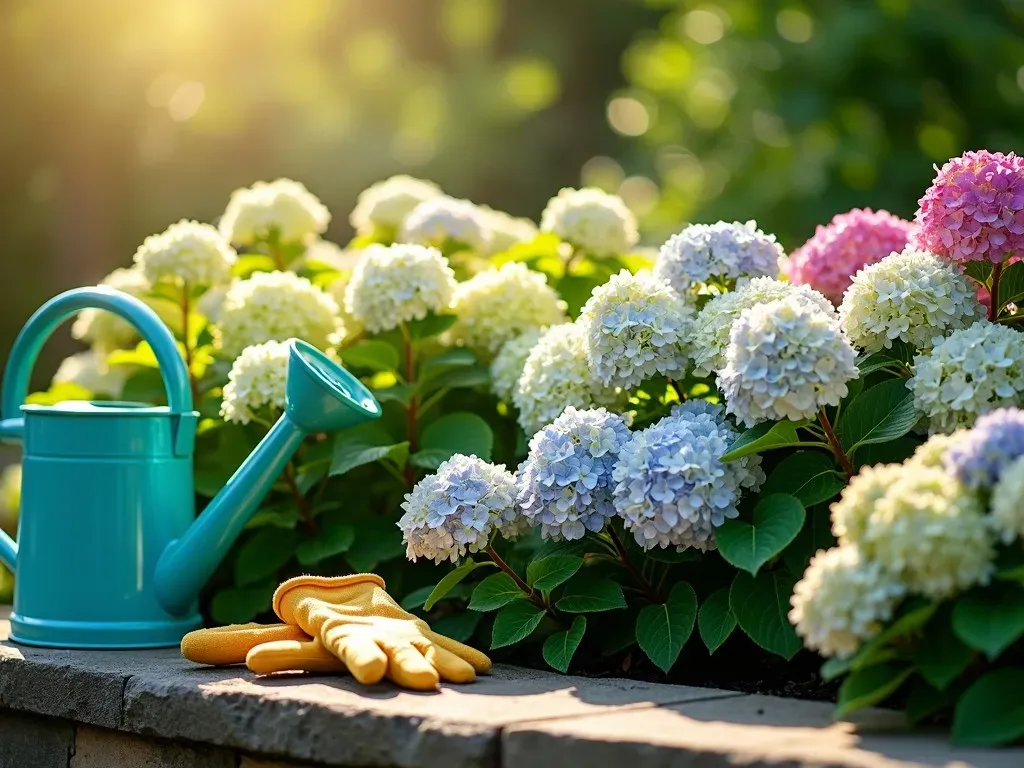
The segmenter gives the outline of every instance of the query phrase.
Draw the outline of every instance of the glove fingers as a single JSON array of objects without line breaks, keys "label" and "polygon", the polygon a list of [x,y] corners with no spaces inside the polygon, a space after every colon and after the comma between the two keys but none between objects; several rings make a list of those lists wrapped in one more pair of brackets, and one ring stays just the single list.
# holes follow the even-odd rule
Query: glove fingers
[{"label": "glove fingers", "polygon": [[452,683],[469,683],[475,681],[476,673],[473,666],[453,653],[429,641],[424,641],[420,649],[427,660],[438,672],[442,680]]},{"label": "glove fingers", "polygon": [[186,635],[181,641],[181,653],[186,659],[198,663],[217,666],[243,663],[251,649],[263,643],[281,640],[309,640],[309,636],[298,627],[284,624],[268,625],[249,623],[194,631]]},{"label": "glove fingers", "polygon": [[261,675],[290,671],[299,671],[332,673],[345,671],[345,665],[318,642],[308,638],[304,641],[282,640],[265,643],[252,648],[245,659],[249,670]]},{"label": "glove fingers", "polygon": [[413,690],[424,691],[433,691],[439,686],[440,680],[438,671],[424,656],[422,652],[411,644],[403,643],[392,646],[387,649],[389,663],[387,673],[388,678],[400,686]]},{"label": "glove fingers", "polygon": [[471,647],[445,636],[430,631],[427,636],[430,641],[437,646],[451,653],[469,664],[477,674],[486,674],[491,670],[492,662],[485,654]]},{"label": "glove fingers", "polygon": [[388,659],[385,653],[370,636],[355,634],[340,638],[333,642],[332,647],[333,652],[344,662],[353,676],[358,682],[368,685],[375,684],[381,681],[387,672],[388,668]]}]

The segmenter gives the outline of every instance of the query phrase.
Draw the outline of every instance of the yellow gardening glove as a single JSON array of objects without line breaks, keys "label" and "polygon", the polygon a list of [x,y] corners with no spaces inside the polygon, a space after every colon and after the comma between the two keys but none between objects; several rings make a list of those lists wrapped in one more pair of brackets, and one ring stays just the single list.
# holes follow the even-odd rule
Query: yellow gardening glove
[{"label": "yellow gardening glove", "polygon": [[181,642],[181,653],[187,659],[197,663],[218,666],[245,663],[248,654],[255,648],[262,645],[272,643],[282,651],[287,647],[293,651],[288,669],[315,672],[344,672],[346,668],[340,660],[317,644],[311,643],[311,638],[298,627],[286,624],[268,625],[250,623],[194,631],[186,635]]},{"label": "yellow gardening glove", "polygon": [[248,667],[259,674],[308,668],[295,662],[323,659],[326,652],[339,659],[359,683],[374,684],[386,677],[401,686],[416,690],[434,690],[441,680],[453,683],[468,683],[475,679],[476,674],[488,672],[492,664],[485,655],[463,644],[433,632],[425,622],[402,609],[385,590],[384,580],[373,574],[359,574],[342,577],[297,577],[284,582],[274,594],[274,611],[286,624],[301,628],[311,639],[304,641],[291,638],[261,643],[251,648],[246,659]]}]

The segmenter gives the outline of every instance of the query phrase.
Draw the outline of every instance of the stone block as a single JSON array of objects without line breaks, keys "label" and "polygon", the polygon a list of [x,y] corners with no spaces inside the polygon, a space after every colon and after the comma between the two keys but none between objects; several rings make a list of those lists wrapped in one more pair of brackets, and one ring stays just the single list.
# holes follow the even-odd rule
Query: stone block
[{"label": "stone block", "polygon": [[235,768],[237,762],[234,753],[227,750],[208,747],[178,744],[171,742],[145,739],[131,734],[86,726],[77,729],[74,754],[67,768],[150,768]]},{"label": "stone block", "polygon": [[69,757],[73,749],[74,739],[74,725],[66,721],[33,716],[0,708],[0,768],[68,768]]}]

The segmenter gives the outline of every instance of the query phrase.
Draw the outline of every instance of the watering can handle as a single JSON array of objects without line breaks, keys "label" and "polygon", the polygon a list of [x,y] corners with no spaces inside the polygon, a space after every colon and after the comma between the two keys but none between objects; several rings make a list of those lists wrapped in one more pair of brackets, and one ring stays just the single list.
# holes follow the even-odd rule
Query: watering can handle
[{"label": "watering can handle", "polygon": [[14,428],[20,415],[20,408],[28,394],[30,376],[41,349],[53,331],[65,321],[82,310],[93,308],[113,312],[130,323],[151,346],[162,373],[170,412],[177,414],[192,413],[193,405],[188,373],[173,336],[154,311],[140,300],[124,292],[104,286],[71,289],[50,299],[32,315],[20,332],[11,351],[0,394],[0,413],[3,419],[4,433],[17,432]]}]

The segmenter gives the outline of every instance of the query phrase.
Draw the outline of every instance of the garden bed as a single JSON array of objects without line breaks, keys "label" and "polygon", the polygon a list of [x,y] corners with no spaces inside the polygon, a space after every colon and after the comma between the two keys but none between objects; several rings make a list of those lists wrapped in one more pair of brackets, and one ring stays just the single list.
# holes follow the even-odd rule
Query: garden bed
[{"label": "garden bed", "polygon": [[[384,685],[363,688],[343,677],[280,677],[261,680],[243,669],[201,669],[183,660],[174,649],[136,652],[82,652],[30,648],[0,643],[0,768],[88,768],[92,766],[198,766],[266,768],[305,764],[397,768],[540,768],[571,765],[714,766],[936,766],[940,765],[1017,766],[1024,762],[1024,750],[960,750],[951,748],[942,734],[906,733],[900,714],[881,710],[860,711],[854,721],[833,723],[829,704],[718,690],[607,679],[586,679],[502,666],[470,687],[445,687],[437,694],[415,694]],[[6,638],[7,622],[0,622],[0,637]]]}]

